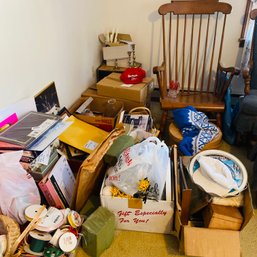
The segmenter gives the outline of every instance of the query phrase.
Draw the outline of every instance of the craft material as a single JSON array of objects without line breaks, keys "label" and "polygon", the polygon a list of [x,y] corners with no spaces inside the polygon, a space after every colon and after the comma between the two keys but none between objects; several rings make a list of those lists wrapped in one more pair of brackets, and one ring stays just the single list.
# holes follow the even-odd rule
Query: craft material
[{"label": "craft material", "polygon": [[40,231],[46,232],[50,232],[55,230],[61,226],[63,224],[64,220],[64,216],[62,212],[58,209],[54,207],[50,207],[48,210],[46,215],[42,218],[40,222],[37,223],[35,228]]},{"label": "craft material", "polygon": [[25,237],[28,233],[28,232],[32,230],[39,219],[39,218],[45,207],[44,204],[38,211],[34,218],[33,219],[23,231],[15,241],[13,245],[12,245],[10,250],[11,256],[13,256],[17,248],[20,243]]},{"label": "craft material", "polygon": [[74,228],[76,228],[82,225],[82,220],[80,214],[73,210],[69,213],[68,217],[68,221],[70,225]]},{"label": "craft material", "polygon": [[51,239],[53,237],[48,233],[41,232],[34,230],[29,232],[29,244],[27,244],[24,246],[24,250],[28,253],[38,256],[42,256],[46,245]]},{"label": "craft material", "polygon": [[77,239],[75,235],[71,232],[65,232],[59,239],[59,246],[62,251],[67,253],[72,251],[76,248],[77,244]]},{"label": "craft material", "polygon": [[63,235],[65,232],[66,231],[58,228],[53,235],[49,243],[54,246],[58,247],[59,245],[58,246],[58,241],[62,234]]},{"label": "craft material", "polygon": [[47,247],[44,252],[44,257],[57,257],[62,256],[63,252],[63,251],[56,247],[52,246],[51,247]]},{"label": "craft material", "polygon": [[[27,221],[32,221],[35,216],[39,210],[42,206],[43,205],[38,205],[34,204],[36,205],[31,205],[26,208],[25,211],[25,217]],[[47,208],[46,210],[45,206],[39,218],[41,218],[45,216],[47,212]]]},{"label": "craft material", "polygon": [[82,233],[85,240],[82,239],[82,247],[90,256],[97,257],[101,255],[101,253],[111,245],[114,236],[115,226],[115,218],[114,214],[107,209],[103,207],[99,207],[96,211],[91,214],[82,225]]}]

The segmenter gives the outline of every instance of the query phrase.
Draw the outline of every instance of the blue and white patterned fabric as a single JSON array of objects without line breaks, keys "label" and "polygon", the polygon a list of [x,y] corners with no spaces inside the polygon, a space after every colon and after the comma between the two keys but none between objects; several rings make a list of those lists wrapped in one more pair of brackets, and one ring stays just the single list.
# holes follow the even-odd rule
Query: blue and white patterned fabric
[{"label": "blue and white patterned fabric", "polygon": [[198,112],[195,108],[191,106],[186,106],[188,107],[173,110],[173,114],[175,122],[178,127],[183,135],[183,140],[177,145],[182,153],[187,156],[191,156],[197,154],[206,144],[212,140],[217,136],[219,132],[217,127],[213,124],[208,122],[208,118],[203,112]]}]

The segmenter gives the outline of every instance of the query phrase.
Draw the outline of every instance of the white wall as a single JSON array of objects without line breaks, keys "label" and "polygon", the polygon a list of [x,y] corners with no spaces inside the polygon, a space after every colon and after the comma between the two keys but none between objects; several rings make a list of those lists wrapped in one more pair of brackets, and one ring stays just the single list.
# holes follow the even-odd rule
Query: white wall
[{"label": "white wall", "polygon": [[100,63],[100,54],[97,36],[102,30],[102,25],[104,20],[103,15],[102,1],[98,0],[78,0],[74,1],[66,0],[0,0],[0,29],[1,33],[0,48],[0,108],[15,102],[23,98],[33,96],[47,85],[50,81],[55,81],[61,105],[70,106],[80,95],[83,90],[94,81],[92,69]]},{"label": "white wall", "polygon": [[[152,67],[160,63],[161,59],[161,22],[160,17],[157,11],[160,5],[169,1],[157,0],[153,1],[143,0],[138,1],[138,0],[123,1],[115,0],[108,0],[108,7],[106,11],[108,18],[105,23],[106,27],[112,28],[113,26],[117,27],[119,31],[123,31],[131,34],[133,39],[136,43],[136,50],[137,60],[143,63],[143,67],[150,73],[152,71]],[[224,50],[221,62],[226,66],[234,65],[237,61],[238,49],[238,40],[240,36],[246,2],[246,0],[236,1],[238,0],[223,0],[232,5],[232,12],[227,19],[227,26],[226,35],[224,43]],[[119,8],[114,8],[115,6],[119,6]]]},{"label": "white wall", "polygon": [[[132,0],[128,1],[114,0],[78,0],[74,1],[68,0],[0,0],[0,31],[1,35],[0,46],[0,109],[25,97],[31,97],[41,90],[51,81],[55,81],[59,98],[61,105],[69,107],[95,79],[95,70],[101,61],[100,44],[97,35],[115,27],[121,32],[130,34],[136,43],[136,59],[143,64],[143,68],[151,75],[152,67],[160,63],[160,43],[161,38],[160,31],[160,18],[157,12],[158,6],[169,1]],[[226,35],[222,63],[227,66],[238,64],[238,39],[240,35],[245,5],[245,1],[227,0],[233,7],[232,13],[228,18],[228,30]]]}]

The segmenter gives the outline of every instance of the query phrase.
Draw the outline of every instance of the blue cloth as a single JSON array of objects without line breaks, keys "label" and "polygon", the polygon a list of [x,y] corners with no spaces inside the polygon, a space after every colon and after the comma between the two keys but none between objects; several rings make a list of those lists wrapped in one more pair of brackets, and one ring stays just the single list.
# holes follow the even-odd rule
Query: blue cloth
[{"label": "blue cloth", "polygon": [[232,106],[231,91],[232,91],[231,86],[230,86],[227,91],[224,98],[225,102],[225,111],[223,115],[223,123],[222,128],[223,136],[224,140],[230,144],[235,144],[236,142],[236,131],[234,125],[233,127],[233,122],[239,110],[239,104],[240,102],[238,100],[234,106]]},{"label": "blue cloth", "polygon": [[182,141],[177,145],[182,153],[187,156],[192,156],[199,152],[205,145],[216,137],[219,133],[217,128],[214,124],[209,123],[208,118],[204,113],[198,112],[195,108],[191,106],[186,106],[188,107],[173,110],[173,114],[174,120],[176,124],[180,130],[183,136]]}]

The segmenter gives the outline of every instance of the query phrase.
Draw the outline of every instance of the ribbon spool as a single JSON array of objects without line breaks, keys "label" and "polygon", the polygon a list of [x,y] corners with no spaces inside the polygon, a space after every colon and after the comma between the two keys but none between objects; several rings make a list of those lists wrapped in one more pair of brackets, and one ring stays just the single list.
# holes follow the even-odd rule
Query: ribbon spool
[{"label": "ribbon spool", "polygon": [[75,235],[71,232],[65,232],[59,239],[59,246],[62,251],[66,253],[68,253],[72,251],[76,248],[78,240],[77,239]]},{"label": "ribbon spool", "polygon": [[[31,221],[32,221],[35,216],[42,206],[43,205],[39,205],[35,204],[36,205],[31,205],[26,208],[25,211],[25,216],[26,220],[30,222]],[[47,209],[45,208],[42,212],[39,217],[40,218],[44,217],[47,213]]]},{"label": "ribbon spool", "polygon": [[60,246],[58,245],[58,241],[61,236],[62,235],[66,232],[65,231],[60,229],[57,229],[54,234],[52,238],[49,243],[56,247]]},{"label": "ribbon spool", "polygon": [[27,253],[32,254],[36,256],[42,256],[46,245],[51,239],[53,237],[48,233],[41,232],[34,230],[29,232],[29,244],[24,245],[24,249]]},{"label": "ribbon spool", "polygon": [[35,228],[40,231],[46,232],[50,232],[55,230],[61,226],[63,224],[64,220],[64,216],[61,210],[58,209],[54,207],[50,207],[48,210],[46,215],[42,218],[40,222],[38,222]]},{"label": "ribbon spool", "polygon": [[57,257],[62,256],[63,252],[62,250],[54,246],[50,246],[52,247],[47,247],[44,252],[44,257]]},{"label": "ribbon spool", "polygon": [[70,225],[74,228],[76,228],[82,225],[82,220],[80,214],[73,210],[68,214],[68,221]]}]

